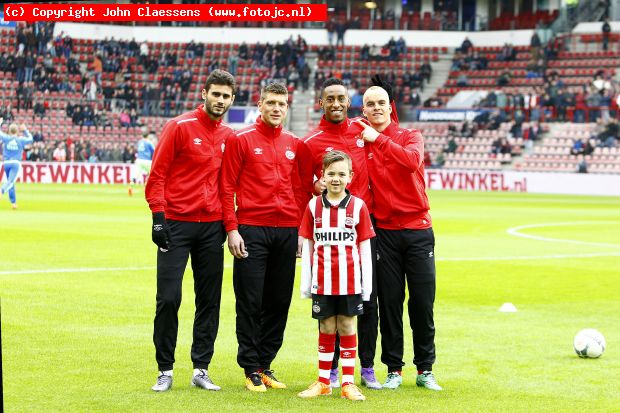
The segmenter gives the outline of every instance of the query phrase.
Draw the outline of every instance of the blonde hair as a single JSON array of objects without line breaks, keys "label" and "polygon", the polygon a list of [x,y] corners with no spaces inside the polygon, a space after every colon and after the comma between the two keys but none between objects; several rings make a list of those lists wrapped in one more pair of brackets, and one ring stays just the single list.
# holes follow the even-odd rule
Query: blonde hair
[{"label": "blonde hair", "polygon": [[8,131],[10,135],[17,135],[19,131],[18,125],[15,123],[11,123],[9,126],[9,127]]}]

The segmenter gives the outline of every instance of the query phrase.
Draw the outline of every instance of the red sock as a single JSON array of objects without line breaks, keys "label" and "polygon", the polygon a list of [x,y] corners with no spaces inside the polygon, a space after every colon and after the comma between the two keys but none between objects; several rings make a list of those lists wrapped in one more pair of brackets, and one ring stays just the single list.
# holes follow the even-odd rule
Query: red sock
[{"label": "red sock", "polygon": [[319,373],[319,381],[327,385],[330,385],[330,375],[331,365],[333,360],[335,347],[336,334],[325,334],[319,332],[318,347]]},{"label": "red sock", "polygon": [[354,375],[357,341],[356,334],[346,336],[340,336],[340,356],[342,368],[342,385],[349,384],[353,384],[354,380]]}]

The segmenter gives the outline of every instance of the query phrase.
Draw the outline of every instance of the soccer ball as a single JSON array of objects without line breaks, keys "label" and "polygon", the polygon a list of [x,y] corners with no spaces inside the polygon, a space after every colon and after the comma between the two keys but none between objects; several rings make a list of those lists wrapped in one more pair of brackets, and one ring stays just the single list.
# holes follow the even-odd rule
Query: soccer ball
[{"label": "soccer ball", "polygon": [[582,358],[597,358],[601,356],[605,350],[606,344],[604,336],[596,329],[584,329],[579,331],[574,338],[574,349],[577,355]]}]

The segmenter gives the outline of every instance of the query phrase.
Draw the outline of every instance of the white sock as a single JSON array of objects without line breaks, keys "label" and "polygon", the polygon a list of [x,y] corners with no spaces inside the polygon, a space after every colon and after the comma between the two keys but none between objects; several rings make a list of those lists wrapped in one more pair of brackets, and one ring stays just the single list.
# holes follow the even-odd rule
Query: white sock
[{"label": "white sock", "polygon": [[196,377],[198,375],[202,374],[202,371],[204,370],[206,373],[207,369],[197,369],[195,368],[193,371],[193,376]]},{"label": "white sock", "polygon": [[166,371],[160,371],[160,374],[163,375],[172,377],[173,375],[173,370],[168,370]]}]

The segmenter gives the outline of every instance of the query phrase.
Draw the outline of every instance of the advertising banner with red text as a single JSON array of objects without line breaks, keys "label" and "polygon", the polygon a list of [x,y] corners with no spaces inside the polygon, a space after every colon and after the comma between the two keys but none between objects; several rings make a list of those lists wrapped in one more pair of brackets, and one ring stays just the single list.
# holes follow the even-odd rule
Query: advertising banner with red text
[{"label": "advertising banner with red text", "polygon": [[[554,173],[507,171],[480,171],[462,170],[428,169],[426,173],[427,188],[435,190],[452,190],[502,192],[593,195],[620,196],[620,175],[601,174]],[[126,184],[131,181],[133,164],[111,163],[23,162],[19,182],[30,183],[73,183],[96,184]],[[4,180],[3,167],[1,171]]]}]

